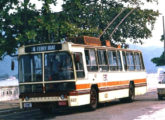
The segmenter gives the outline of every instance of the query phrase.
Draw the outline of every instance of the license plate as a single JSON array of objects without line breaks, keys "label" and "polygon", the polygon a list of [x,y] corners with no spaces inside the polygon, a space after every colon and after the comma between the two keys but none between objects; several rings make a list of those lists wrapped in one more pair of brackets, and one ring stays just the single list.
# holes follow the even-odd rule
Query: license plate
[{"label": "license plate", "polygon": [[24,103],[24,108],[31,108],[32,107],[32,103]]},{"label": "license plate", "polygon": [[63,101],[58,102],[58,105],[61,106],[66,106],[67,104],[67,102]]}]

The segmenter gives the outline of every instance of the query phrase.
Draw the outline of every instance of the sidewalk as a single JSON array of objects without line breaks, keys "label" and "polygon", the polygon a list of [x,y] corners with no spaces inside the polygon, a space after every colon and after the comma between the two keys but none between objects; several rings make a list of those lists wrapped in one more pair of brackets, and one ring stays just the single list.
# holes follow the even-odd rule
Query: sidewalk
[{"label": "sidewalk", "polygon": [[0,115],[12,112],[15,112],[20,110],[19,107],[19,100],[13,100],[9,101],[0,101]]}]

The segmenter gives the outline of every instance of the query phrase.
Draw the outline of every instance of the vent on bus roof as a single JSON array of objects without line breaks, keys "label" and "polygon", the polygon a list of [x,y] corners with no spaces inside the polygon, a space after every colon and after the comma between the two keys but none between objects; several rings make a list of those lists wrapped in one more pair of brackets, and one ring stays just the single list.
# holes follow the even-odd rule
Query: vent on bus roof
[{"label": "vent on bus roof", "polygon": [[99,38],[86,36],[81,36],[83,37],[76,37],[68,38],[67,40],[68,42],[72,42],[78,44],[92,45],[95,46],[101,46],[101,42]]},{"label": "vent on bus roof", "polygon": [[107,47],[111,47],[111,44],[109,40],[105,40],[106,44]]}]

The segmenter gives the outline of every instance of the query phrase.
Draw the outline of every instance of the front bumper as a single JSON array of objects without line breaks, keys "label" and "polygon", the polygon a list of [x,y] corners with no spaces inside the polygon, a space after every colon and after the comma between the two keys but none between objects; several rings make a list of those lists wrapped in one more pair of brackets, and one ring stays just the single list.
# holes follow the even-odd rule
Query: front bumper
[{"label": "front bumper", "polygon": [[20,98],[20,108],[22,109],[26,107],[26,105],[30,104],[28,105],[31,105],[28,107],[35,107],[40,108],[46,106],[50,104],[56,104],[56,106],[68,106],[68,99],[66,97],[60,96],[54,96],[52,97],[30,97]]}]

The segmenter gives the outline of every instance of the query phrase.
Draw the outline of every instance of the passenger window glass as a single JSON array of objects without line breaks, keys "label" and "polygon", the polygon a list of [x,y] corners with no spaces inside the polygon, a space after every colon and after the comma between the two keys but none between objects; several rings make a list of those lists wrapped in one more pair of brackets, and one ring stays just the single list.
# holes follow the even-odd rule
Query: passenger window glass
[{"label": "passenger window glass", "polygon": [[117,58],[118,64],[118,68],[121,72],[122,69],[122,67],[121,60],[120,53],[121,52],[117,51]]},{"label": "passenger window glass", "polygon": [[98,55],[97,53],[98,57],[98,60],[100,71],[108,71],[108,69],[109,69],[106,55],[106,51],[104,50],[98,50]]},{"label": "passenger window glass", "polygon": [[117,56],[116,51],[108,51],[108,59],[110,67],[110,70],[114,71],[118,70],[117,60]]},{"label": "passenger window glass", "polygon": [[140,58],[139,53],[135,53],[134,55],[135,61],[135,69],[137,70],[141,70]]},{"label": "passenger window glass", "polygon": [[134,63],[133,53],[129,52],[127,52],[126,56],[127,60],[127,64],[128,70],[132,71],[135,70]]},{"label": "passenger window glass", "polygon": [[93,49],[88,49],[90,50],[85,50],[85,54],[87,66],[88,71],[97,71],[98,69],[97,62],[96,61],[96,57],[95,50]]}]

